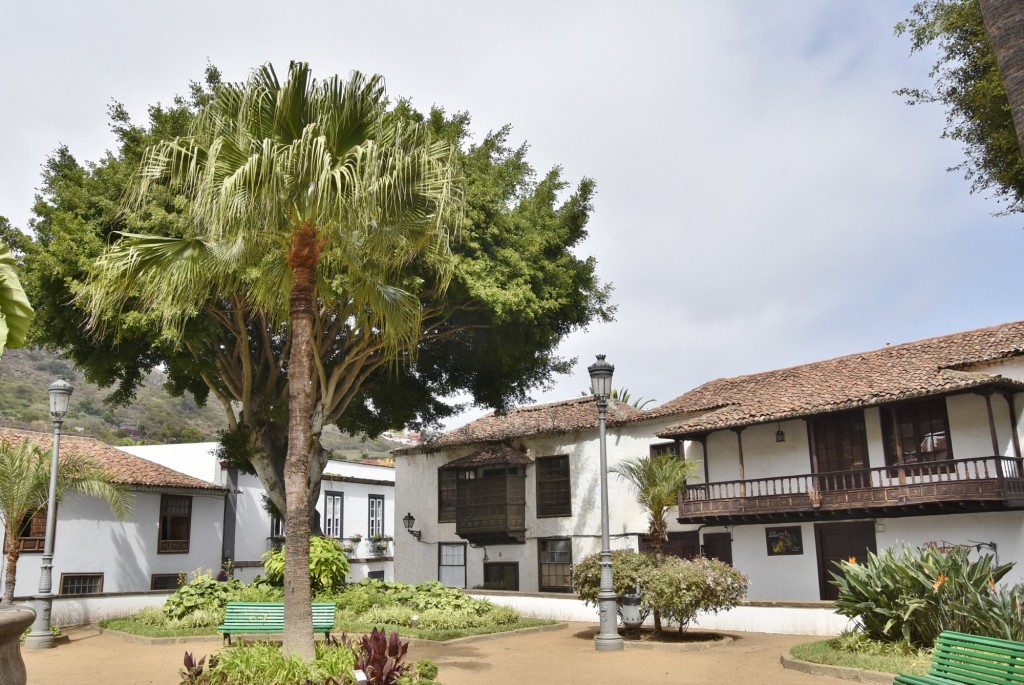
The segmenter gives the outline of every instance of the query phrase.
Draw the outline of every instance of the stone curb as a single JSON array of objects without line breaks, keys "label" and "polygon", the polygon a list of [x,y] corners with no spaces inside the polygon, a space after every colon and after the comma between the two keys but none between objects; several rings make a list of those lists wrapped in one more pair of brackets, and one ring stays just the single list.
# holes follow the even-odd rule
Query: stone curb
[{"label": "stone curb", "polygon": [[137,644],[152,645],[182,644],[189,642],[219,642],[223,641],[222,635],[203,635],[187,636],[165,637],[149,637],[137,635],[113,629],[95,626],[102,633],[109,634],[125,641]]},{"label": "stone curb", "polygon": [[719,646],[723,646],[732,643],[734,639],[732,636],[720,633],[712,633],[718,635],[720,639],[695,642],[673,643],[636,641],[624,640],[625,649],[675,651],[680,652],[703,652]]},{"label": "stone curb", "polygon": [[873,685],[891,685],[896,675],[891,673],[879,672],[840,666],[814,663],[796,659],[784,653],[780,658],[780,663],[784,668],[814,675],[818,675],[848,680]]}]

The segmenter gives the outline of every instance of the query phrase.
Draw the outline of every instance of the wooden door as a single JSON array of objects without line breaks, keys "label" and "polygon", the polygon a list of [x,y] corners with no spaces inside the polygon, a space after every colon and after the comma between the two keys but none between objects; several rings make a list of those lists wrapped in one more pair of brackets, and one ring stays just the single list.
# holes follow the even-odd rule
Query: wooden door
[{"label": "wooden door", "polygon": [[837,588],[832,584],[832,573],[840,570],[836,562],[849,560],[854,557],[858,563],[865,563],[868,551],[877,553],[874,525],[872,521],[860,522],[815,524],[815,528],[820,596],[821,600],[835,600],[838,596]]},{"label": "wooden door", "polygon": [[733,562],[731,533],[707,533],[703,535],[704,543],[704,547],[703,552],[705,557],[716,559],[731,566]]}]

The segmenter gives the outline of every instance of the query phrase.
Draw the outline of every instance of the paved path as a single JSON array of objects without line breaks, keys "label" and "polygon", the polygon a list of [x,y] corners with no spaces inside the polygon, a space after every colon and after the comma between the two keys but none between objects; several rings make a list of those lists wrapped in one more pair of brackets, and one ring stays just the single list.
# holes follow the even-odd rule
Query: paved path
[{"label": "paved path", "polygon": [[[780,655],[795,644],[815,638],[755,633],[735,633],[732,643],[714,646],[702,652],[683,652],[660,647],[656,649],[629,648],[622,652],[596,653],[593,640],[598,626],[584,623],[571,623],[561,629],[450,644],[415,643],[408,654],[412,659],[429,658],[440,666],[439,678],[444,685],[508,685],[550,683],[676,685],[721,683],[747,685],[842,685],[850,682],[786,670],[779,663]],[[29,685],[180,685],[178,674],[185,650],[201,656],[219,649],[219,641],[199,641],[168,645],[146,645],[132,643],[89,626],[69,630],[70,642],[50,650],[22,652],[27,667]]]}]

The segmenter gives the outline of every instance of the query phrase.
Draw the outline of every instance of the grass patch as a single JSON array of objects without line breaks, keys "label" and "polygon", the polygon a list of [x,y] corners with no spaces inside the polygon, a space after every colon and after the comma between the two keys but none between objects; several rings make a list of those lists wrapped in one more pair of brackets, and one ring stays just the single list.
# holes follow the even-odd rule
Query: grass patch
[{"label": "grass patch", "polygon": [[909,654],[891,653],[866,653],[837,648],[833,644],[833,640],[823,640],[794,646],[789,652],[794,658],[810,662],[898,674],[903,673],[918,675],[927,674],[931,658],[930,652],[924,651]]},{"label": "grass patch", "polygon": [[[355,634],[370,633],[374,627],[383,628],[388,632],[397,631],[404,639],[413,638],[436,641],[444,641],[464,637],[502,632],[537,626],[552,625],[556,621],[524,618],[514,624],[483,626],[454,630],[445,630],[421,628],[412,628],[408,626],[352,621],[336,624],[333,632],[338,635],[342,633]],[[192,627],[156,625],[146,621],[136,620],[134,616],[123,618],[100,620],[101,627],[145,637],[184,637],[220,635],[218,631],[211,627]]]},{"label": "grass patch", "polygon": [[154,625],[152,623],[139,621],[130,616],[128,617],[103,620],[98,623],[101,627],[141,636],[157,638],[162,637],[182,637],[220,635],[213,627],[186,627],[178,626]]}]

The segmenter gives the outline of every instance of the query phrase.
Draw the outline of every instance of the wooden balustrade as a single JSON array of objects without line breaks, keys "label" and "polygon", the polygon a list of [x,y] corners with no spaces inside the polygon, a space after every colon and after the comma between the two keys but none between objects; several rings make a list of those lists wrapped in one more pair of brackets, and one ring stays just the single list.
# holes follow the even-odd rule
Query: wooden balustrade
[{"label": "wooden balustrade", "polygon": [[974,458],[912,463],[872,468],[814,474],[791,475],[690,485],[680,492],[679,503],[680,520],[706,513],[718,516],[738,515],[752,512],[783,513],[790,510],[853,507],[865,509],[937,502],[1024,500],[1024,473],[1019,459],[1006,457],[981,457]]}]

